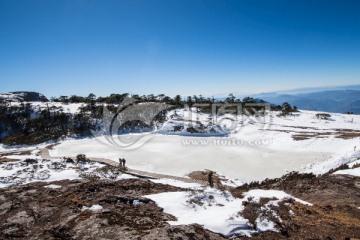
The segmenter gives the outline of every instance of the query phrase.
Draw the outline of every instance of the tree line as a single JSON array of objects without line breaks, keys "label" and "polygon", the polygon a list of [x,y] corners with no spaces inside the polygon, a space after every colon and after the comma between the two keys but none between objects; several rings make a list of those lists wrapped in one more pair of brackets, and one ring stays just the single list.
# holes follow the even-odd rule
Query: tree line
[{"label": "tree line", "polygon": [[[179,94],[172,98],[163,94],[155,95],[131,95],[126,93],[124,94],[112,94],[107,97],[100,97],[96,98],[95,94],[89,94],[88,97],[73,96],[69,97],[65,96],[61,96],[58,98],[51,98],[51,102],[60,102],[65,105],[71,103],[84,103],[77,112],[72,114],[64,111],[63,107],[51,106],[45,102],[41,107],[37,107],[29,103],[12,104],[8,102],[0,102],[0,142],[6,145],[19,145],[23,144],[30,145],[56,140],[65,137],[90,136],[92,130],[99,130],[102,126],[103,109],[104,103],[112,114],[116,114],[118,110],[118,104],[122,102],[126,97],[131,97],[141,102],[153,102],[164,103],[172,105],[174,109],[183,107],[186,104],[191,107],[201,103],[205,107],[199,107],[199,112],[211,112],[210,105],[214,103],[235,103],[242,104],[246,109],[246,104],[257,103],[267,103],[261,100],[248,97],[241,100],[231,94],[225,99],[206,98],[201,95],[195,96],[181,97]],[[148,125],[138,121],[126,122],[118,131],[128,132],[148,130],[153,128],[155,124],[165,122],[167,109],[159,113],[154,119],[153,125]],[[290,114],[298,109],[285,102],[282,106],[278,106],[272,105],[270,109],[280,111],[284,115]],[[138,114],[128,110],[127,114]]]}]

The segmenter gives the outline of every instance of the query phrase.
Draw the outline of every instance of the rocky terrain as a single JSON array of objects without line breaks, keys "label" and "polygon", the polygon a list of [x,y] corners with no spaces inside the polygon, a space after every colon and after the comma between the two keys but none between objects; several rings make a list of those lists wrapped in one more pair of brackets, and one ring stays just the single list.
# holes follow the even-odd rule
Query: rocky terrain
[{"label": "rocky terrain", "polygon": [[36,92],[22,91],[18,91],[16,92],[4,93],[0,93],[0,101],[11,102],[38,102],[43,101],[45,102],[49,100],[42,94]]},{"label": "rocky terrain", "polygon": [[[321,176],[316,176],[312,174],[304,174],[292,173],[278,179],[267,180],[261,183],[255,183],[242,186],[232,190],[233,195],[241,196],[242,192],[247,191],[254,188],[283,190],[297,197],[315,204],[311,206],[302,205],[294,203],[289,209],[284,205],[280,205],[278,213],[280,213],[283,222],[279,223],[280,234],[276,234],[276,239],[360,239],[360,177],[344,175],[325,174]],[[274,239],[274,233],[264,233],[252,239]],[[290,209],[293,213],[292,215],[286,214]]]},{"label": "rocky terrain", "polygon": [[[191,225],[171,226],[167,221],[177,220],[174,216],[167,214],[153,201],[142,196],[164,192],[174,192],[187,190],[177,187],[156,183],[142,179],[127,179],[116,181],[91,180],[66,180],[48,183],[38,182],[0,189],[0,239],[226,239],[221,236],[211,232],[196,224]],[[275,221],[278,232],[271,231],[254,234],[251,239],[358,239],[360,235],[360,209],[358,209],[360,201],[360,178],[351,176],[329,174],[317,177],[310,174],[291,174],[280,179],[270,180],[260,183],[255,183],[232,189],[233,196],[241,197],[244,192],[250,189],[275,189],[284,190],[315,205],[311,206],[300,204],[290,199],[281,202],[272,208],[282,221]],[[258,203],[248,201],[242,214],[252,222],[259,212],[264,211],[263,206],[271,200],[263,199]],[[236,239],[248,239],[245,235]]]},{"label": "rocky terrain", "polygon": [[[174,220],[174,217],[164,214],[161,209],[152,201],[141,197],[143,195],[169,191],[176,191],[181,189],[166,185],[156,184],[146,180],[129,179],[115,182],[98,181],[94,182],[80,181],[58,181],[47,187],[48,183],[36,183],[20,186],[1,189],[0,194],[1,203],[0,208],[0,239],[7,239],[180,239],[198,239],[215,238],[216,236],[196,225],[190,226],[173,227],[165,222],[169,220]],[[102,209],[96,209],[96,205],[101,205]]]}]

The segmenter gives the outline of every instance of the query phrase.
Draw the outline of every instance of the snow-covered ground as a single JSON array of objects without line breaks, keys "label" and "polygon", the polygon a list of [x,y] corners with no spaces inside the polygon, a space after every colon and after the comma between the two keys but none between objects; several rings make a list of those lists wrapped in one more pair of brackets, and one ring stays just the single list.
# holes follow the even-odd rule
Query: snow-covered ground
[{"label": "snow-covered ground", "polygon": [[153,200],[168,213],[176,217],[177,221],[168,222],[173,225],[200,224],[210,231],[222,234],[223,236],[230,237],[238,235],[245,235],[249,236],[253,233],[261,231],[277,231],[275,223],[260,213],[256,220],[256,228],[250,223],[248,219],[244,218],[241,213],[244,209],[243,202],[259,202],[260,198],[264,198],[275,199],[269,201],[263,208],[264,211],[271,211],[273,216],[279,218],[274,211],[271,210],[271,206],[277,206],[281,200],[292,198],[302,204],[312,205],[311,204],[291,196],[282,191],[272,190],[252,190],[245,193],[243,199],[235,198],[229,193],[220,191],[215,189],[208,188],[201,191],[179,192],[169,192],[144,196]]},{"label": "snow-covered ground", "polygon": [[[61,161],[45,160],[37,160],[37,162],[29,164],[23,161],[20,161],[3,164],[0,165],[0,187],[5,187],[13,185],[24,184],[39,181],[45,181],[49,182],[54,181],[68,179],[70,180],[79,179],[79,172],[75,166],[76,165],[60,167],[57,163],[61,164]],[[88,166],[92,169],[94,166]]]},{"label": "snow-covered ground", "polygon": [[334,174],[343,174],[355,176],[360,177],[360,168],[357,168],[353,169],[349,169],[336,171]]},{"label": "snow-covered ground", "polygon": [[[84,178],[84,175],[90,175],[108,179],[117,180],[133,178],[137,178],[127,174],[120,174],[115,175],[110,172],[98,172],[97,170],[105,166],[106,165],[96,162],[82,163],[68,162],[63,159],[50,159],[52,160],[43,159],[38,155],[39,150],[35,150],[30,153],[25,155],[7,155],[6,157],[10,159],[16,159],[16,161],[0,164],[0,188],[16,185],[25,184],[41,181],[50,182],[64,180],[72,180]],[[57,188],[57,185],[49,184],[48,188]]]},{"label": "snow-covered ground", "polygon": [[195,183],[188,183],[176,180],[171,179],[167,179],[163,178],[165,179],[151,179],[149,180],[155,183],[159,183],[162,184],[169,185],[177,187],[186,188],[197,189],[201,189],[203,186],[199,184]]},{"label": "snow-covered ground", "polygon": [[15,102],[11,102],[11,106],[18,106],[21,104],[30,104],[35,111],[43,110],[46,109],[54,107],[59,108],[61,107],[65,113],[69,113],[73,114],[78,112],[81,106],[82,107],[86,105],[83,103],[70,103],[66,104],[59,102]]},{"label": "snow-covered ground", "polygon": [[22,99],[23,101],[24,93],[0,93],[0,100],[4,99],[5,100],[13,102],[20,102]]},{"label": "snow-covered ground", "polygon": [[[125,142],[132,138],[147,139],[146,143],[138,148],[132,150],[128,150],[116,145],[106,144],[108,142],[105,136],[94,138],[72,139],[64,140],[50,152],[51,156],[60,158],[64,156],[74,157],[78,154],[84,153],[89,157],[97,157],[109,159],[117,162],[119,157],[126,158],[128,167],[145,171],[180,176],[184,176],[194,171],[210,169],[239,183],[268,178],[280,177],[290,171],[296,171],[313,172],[317,174],[323,173],[342,164],[356,161],[360,156],[360,138],[343,139],[335,137],[344,129],[360,131],[360,115],[352,115],[332,113],[329,120],[317,119],[315,111],[302,111],[291,116],[283,117],[278,117],[274,111],[264,126],[261,122],[238,124],[237,130],[223,134],[209,132],[202,134],[193,135],[183,130],[173,131],[174,127],[188,124],[185,120],[190,114],[184,110],[168,113],[168,117],[173,116],[163,127],[151,133],[112,136]],[[192,120],[207,125],[211,117],[207,114],[198,114],[192,113]],[[49,103],[49,106],[61,106],[71,112],[76,112],[82,104],[73,104]],[[11,148],[0,145],[0,153],[19,150],[33,150],[35,147]],[[311,134],[307,140],[294,140],[293,135]],[[46,103],[34,102],[33,105],[43,108],[47,107]],[[25,156],[16,156],[15,159],[25,159]],[[43,147],[47,144],[41,144],[39,148]]]},{"label": "snow-covered ground", "polygon": [[[145,144],[135,150],[126,150],[115,145],[107,145],[105,137],[76,140],[66,140],[49,152],[53,157],[72,156],[83,153],[90,157],[97,157],[118,161],[119,156],[127,159],[127,165],[132,168],[151,172],[183,176],[193,171],[209,169],[233,179],[238,179],[242,181],[262,180],[266,178],[280,177],[290,171],[312,171],[316,173],[323,173],[342,164],[355,160],[354,155],[359,154],[358,151],[354,151],[354,145],[360,150],[360,143],[359,138],[346,139],[338,138],[332,134],[337,134],[342,129],[360,130],[360,115],[332,114],[329,120],[317,119],[314,111],[302,111],[293,116],[283,117],[276,117],[277,113],[272,113],[271,123],[267,130],[262,123],[250,123],[240,126],[238,131],[222,137],[215,136],[209,137],[190,136],[181,132],[176,135],[158,134],[165,132],[160,130],[151,134],[121,135],[120,138],[126,138],[132,136],[139,138],[146,135],[149,139]],[[306,140],[294,140],[291,135],[298,134],[305,134],[303,132],[316,135]],[[205,114],[200,114],[199,120],[205,122],[209,116]],[[317,133],[321,137],[316,137]]]}]

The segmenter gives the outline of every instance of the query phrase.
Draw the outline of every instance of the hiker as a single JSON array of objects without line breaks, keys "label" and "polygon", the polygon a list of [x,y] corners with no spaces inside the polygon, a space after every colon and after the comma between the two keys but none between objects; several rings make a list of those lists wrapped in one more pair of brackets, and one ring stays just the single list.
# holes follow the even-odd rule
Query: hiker
[{"label": "hiker", "polygon": [[212,176],[213,178],[213,171],[209,171],[208,176],[208,182],[210,187],[213,188],[213,185],[214,187]]},{"label": "hiker", "polygon": [[356,144],[354,147],[354,151],[356,151]]},{"label": "hiker", "polygon": [[127,160],[123,159],[123,167],[126,168],[126,167],[125,164],[126,166],[126,161]]},{"label": "hiker", "polygon": [[123,159],[119,158],[119,166],[122,167],[123,165]]}]

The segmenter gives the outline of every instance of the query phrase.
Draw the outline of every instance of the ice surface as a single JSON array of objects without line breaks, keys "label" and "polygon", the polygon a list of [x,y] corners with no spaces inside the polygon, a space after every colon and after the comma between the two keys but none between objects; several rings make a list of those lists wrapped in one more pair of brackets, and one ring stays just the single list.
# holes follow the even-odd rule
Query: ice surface
[{"label": "ice surface", "polygon": [[[152,134],[150,140],[143,146],[134,150],[125,150],[119,147],[101,143],[106,141],[104,137],[100,137],[101,142],[94,138],[90,138],[78,140],[66,140],[49,152],[53,156],[74,156],[83,153],[89,156],[110,159],[117,162],[119,157],[127,158],[127,165],[131,168],[152,172],[180,176],[184,176],[191,172],[206,169],[210,169],[230,178],[242,181],[263,180],[267,178],[279,177],[290,171],[312,171],[318,174],[325,172],[344,163],[349,163],[349,159],[354,153],[354,146],[359,145],[358,139],[341,139],[330,135],[324,138],[315,138],[298,141],[292,139],[291,134],[285,131],[333,132],[337,129],[355,129],[360,130],[360,115],[332,114],[332,121],[320,120],[315,117],[316,112],[308,111],[302,111],[296,115],[283,118],[277,117],[275,112],[270,129],[264,131],[261,124],[251,124],[243,126],[237,133],[233,133],[225,137],[193,137],[177,135]],[[240,141],[238,145],[221,144],[225,141],[227,142]]]}]

